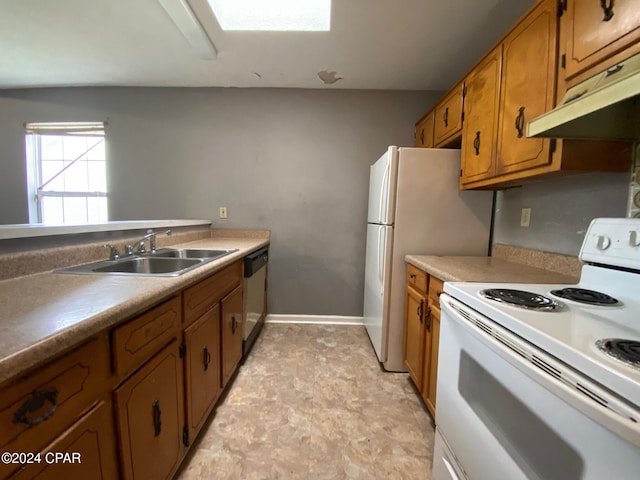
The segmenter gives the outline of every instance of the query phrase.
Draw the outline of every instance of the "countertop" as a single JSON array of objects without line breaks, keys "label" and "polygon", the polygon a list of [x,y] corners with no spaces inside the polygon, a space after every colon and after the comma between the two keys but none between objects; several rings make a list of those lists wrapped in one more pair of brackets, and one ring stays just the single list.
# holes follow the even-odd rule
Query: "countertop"
[{"label": "countertop", "polygon": [[171,246],[173,248],[237,248],[237,251],[177,277],[85,275],[62,274],[47,272],[0,281],[0,304],[2,308],[0,315],[0,384],[32,367],[137,314],[190,285],[206,277],[261,247],[269,244],[269,238],[212,238]]},{"label": "countertop", "polygon": [[579,280],[575,277],[537,268],[493,257],[467,256],[444,256],[406,255],[405,261],[444,281],[476,282],[539,283],[575,284]]}]

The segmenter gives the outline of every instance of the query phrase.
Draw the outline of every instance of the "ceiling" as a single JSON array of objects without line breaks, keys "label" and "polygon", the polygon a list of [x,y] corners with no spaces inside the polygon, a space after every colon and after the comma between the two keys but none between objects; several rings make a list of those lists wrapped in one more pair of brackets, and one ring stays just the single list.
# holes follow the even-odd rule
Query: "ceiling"
[{"label": "ceiling", "polygon": [[190,6],[219,53],[216,60],[200,60],[157,0],[3,0],[0,4],[0,88],[71,86],[184,86],[323,88],[403,90],[445,90],[451,87],[535,0],[333,0],[331,32],[222,32],[206,0],[189,0]]}]

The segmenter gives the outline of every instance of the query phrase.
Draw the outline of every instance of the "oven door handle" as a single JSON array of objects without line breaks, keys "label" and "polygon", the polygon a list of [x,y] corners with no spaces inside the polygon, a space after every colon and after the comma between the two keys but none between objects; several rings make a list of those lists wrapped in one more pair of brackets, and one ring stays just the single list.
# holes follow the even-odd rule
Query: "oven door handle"
[{"label": "oven door handle", "polygon": [[561,399],[598,423],[636,446],[640,446],[640,410],[616,395],[601,387],[592,380],[506,329],[451,297],[444,292],[440,298],[442,313],[441,322],[455,321],[502,358]]}]

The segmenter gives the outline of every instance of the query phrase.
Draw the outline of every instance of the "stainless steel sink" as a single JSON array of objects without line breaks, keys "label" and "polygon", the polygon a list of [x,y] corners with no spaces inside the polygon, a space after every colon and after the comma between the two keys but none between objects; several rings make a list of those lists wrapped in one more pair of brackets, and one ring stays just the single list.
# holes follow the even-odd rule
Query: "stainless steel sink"
[{"label": "stainless steel sink", "polygon": [[99,275],[135,275],[158,276],[178,276],[238,250],[236,249],[173,249],[167,248],[158,250],[153,253],[124,257],[117,260],[106,260],[57,270],[53,273]]},{"label": "stainless steel sink", "polygon": [[108,265],[92,269],[94,272],[107,273],[144,274],[163,274],[179,272],[198,265],[202,263],[201,259],[170,258],[158,257],[148,257],[142,258],[138,257],[124,260]]},{"label": "stainless steel sink", "polygon": [[160,249],[153,253],[147,254],[144,256],[151,257],[179,258],[190,259],[213,259],[221,257],[233,252],[237,251],[237,249],[190,249],[192,248],[179,249],[163,248],[165,249]]}]

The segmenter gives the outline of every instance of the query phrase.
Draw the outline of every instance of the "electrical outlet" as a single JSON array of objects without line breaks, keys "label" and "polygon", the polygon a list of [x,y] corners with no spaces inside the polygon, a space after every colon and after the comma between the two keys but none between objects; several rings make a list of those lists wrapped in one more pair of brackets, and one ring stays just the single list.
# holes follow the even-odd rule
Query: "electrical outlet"
[{"label": "electrical outlet", "polygon": [[528,227],[530,226],[531,212],[531,208],[522,208],[521,213],[520,227]]},{"label": "electrical outlet", "polygon": [[226,219],[227,217],[227,208],[225,207],[220,207],[219,212],[219,217],[223,219]]}]

